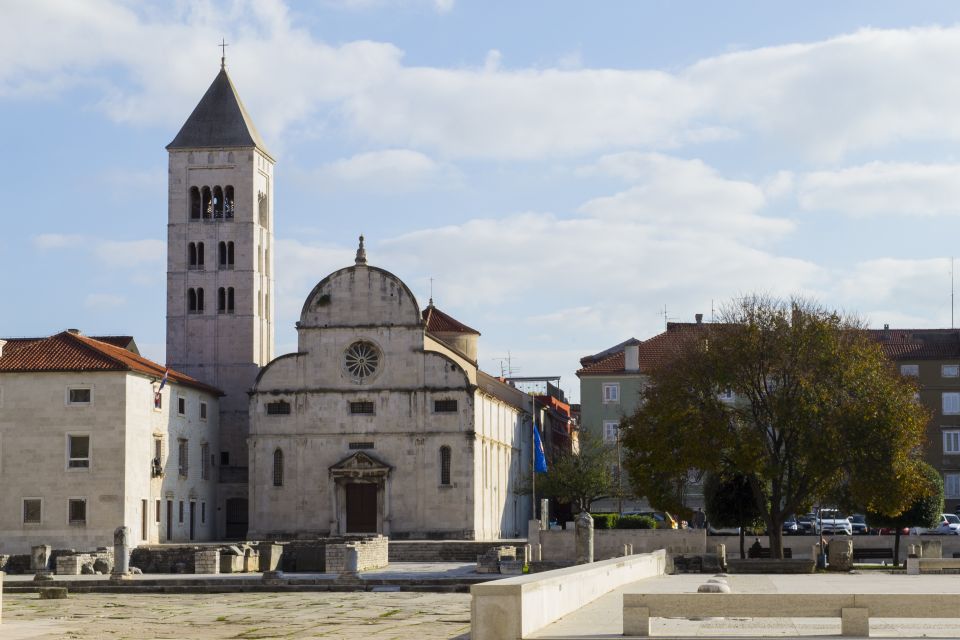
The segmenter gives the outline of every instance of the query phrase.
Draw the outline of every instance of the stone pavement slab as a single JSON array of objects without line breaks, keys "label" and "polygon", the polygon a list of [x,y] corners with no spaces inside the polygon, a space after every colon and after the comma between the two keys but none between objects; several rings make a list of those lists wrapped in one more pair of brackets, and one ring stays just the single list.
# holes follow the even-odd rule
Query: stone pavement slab
[{"label": "stone pavement slab", "polygon": [[[859,574],[760,575],[730,575],[726,579],[732,590],[737,593],[960,593],[960,578],[954,575],[912,576],[874,572]],[[557,639],[622,638],[622,597],[624,593],[692,593],[711,576],[705,574],[686,574],[652,578],[627,585],[600,598],[589,605],[541,630],[531,637],[538,640]],[[655,636],[680,637],[805,637],[838,636],[840,632],[840,618],[711,618],[699,620],[668,618],[652,618],[651,633]],[[919,638],[924,637],[960,638],[960,619],[881,619],[871,618],[871,637]]]},{"label": "stone pavement slab", "polygon": [[67,600],[41,601],[33,594],[4,595],[4,616],[0,636],[4,640],[51,640],[55,639],[90,640],[105,638],[140,640],[147,638],[190,640],[208,640],[282,638],[301,640],[317,638],[395,640],[467,640],[469,636],[469,594],[395,593],[360,593],[330,593],[197,595],[83,594],[71,595]]}]

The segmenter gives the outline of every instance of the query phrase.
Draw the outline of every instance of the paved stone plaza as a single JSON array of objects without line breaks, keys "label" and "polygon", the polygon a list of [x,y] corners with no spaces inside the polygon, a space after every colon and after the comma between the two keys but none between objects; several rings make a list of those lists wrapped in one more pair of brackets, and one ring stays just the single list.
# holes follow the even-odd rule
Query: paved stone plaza
[{"label": "paved stone plaza", "polygon": [[4,594],[0,636],[3,640],[102,639],[161,639],[196,640],[285,638],[295,640],[314,638],[332,639],[347,638],[443,640],[469,638],[470,595],[403,592],[370,593],[340,593],[165,595],[76,594],[65,600],[39,600],[37,594]]}]

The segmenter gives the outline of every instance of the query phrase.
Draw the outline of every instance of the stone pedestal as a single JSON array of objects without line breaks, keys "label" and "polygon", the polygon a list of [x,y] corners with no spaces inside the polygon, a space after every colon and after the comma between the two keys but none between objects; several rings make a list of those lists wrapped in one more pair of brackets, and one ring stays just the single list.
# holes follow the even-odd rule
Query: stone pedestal
[{"label": "stone pedestal", "polygon": [[39,545],[31,547],[31,571],[36,572],[48,571],[51,569],[50,564],[50,560],[52,553],[52,546],[48,545]]},{"label": "stone pedestal", "polygon": [[220,553],[218,549],[208,550],[198,551],[194,553],[194,574],[220,574]]},{"label": "stone pedestal", "polygon": [[113,569],[111,573],[111,579],[123,579],[130,575],[129,568],[130,546],[129,548],[130,532],[129,527],[122,526],[115,529],[114,534],[114,562]]},{"label": "stone pedestal", "polygon": [[281,565],[283,550],[283,546],[266,542],[262,542],[258,545],[259,559],[259,567],[261,572],[265,572],[276,571]]},{"label": "stone pedestal", "polygon": [[590,514],[584,511],[577,516],[575,522],[575,536],[576,564],[581,564],[592,563],[594,560],[594,532],[593,519]]},{"label": "stone pedestal", "polygon": [[927,558],[942,558],[942,540],[922,540],[920,544],[922,552],[920,557]]},{"label": "stone pedestal", "polygon": [[828,561],[830,569],[836,571],[848,571],[852,569],[853,565],[853,544],[852,540],[846,539],[832,539],[828,545]]}]

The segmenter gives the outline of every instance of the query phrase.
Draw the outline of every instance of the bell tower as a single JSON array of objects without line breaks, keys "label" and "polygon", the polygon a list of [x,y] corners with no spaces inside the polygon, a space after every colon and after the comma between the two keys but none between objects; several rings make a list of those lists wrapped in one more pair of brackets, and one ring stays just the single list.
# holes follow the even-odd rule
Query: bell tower
[{"label": "bell tower", "polygon": [[217,534],[222,537],[242,537],[246,532],[247,510],[247,437],[249,432],[248,395],[261,368],[274,357],[273,206],[274,159],[266,148],[236,90],[222,60],[221,70],[169,146],[168,199],[167,314],[166,355],[167,365],[220,389],[226,394],[220,401],[220,450],[214,454],[218,483]]}]

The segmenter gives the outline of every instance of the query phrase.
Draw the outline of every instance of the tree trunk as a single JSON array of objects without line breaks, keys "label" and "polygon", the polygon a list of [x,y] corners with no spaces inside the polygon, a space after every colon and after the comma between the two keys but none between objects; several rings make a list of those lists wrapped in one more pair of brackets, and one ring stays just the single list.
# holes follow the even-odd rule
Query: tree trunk
[{"label": "tree trunk", "polygon": [[782,528],[782,523],[776,522],[776,518],[772,518],[771,526],[769,531],[770,553],[770,558],[783,559],[784,555],[783,549]]},{"label": "tree trunk", "polygon": [[894,552],[893,565],[895,568],[899,568],[899,553],[901,533],[901,528],[897,527],[895,531],[895,545]]}]

